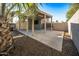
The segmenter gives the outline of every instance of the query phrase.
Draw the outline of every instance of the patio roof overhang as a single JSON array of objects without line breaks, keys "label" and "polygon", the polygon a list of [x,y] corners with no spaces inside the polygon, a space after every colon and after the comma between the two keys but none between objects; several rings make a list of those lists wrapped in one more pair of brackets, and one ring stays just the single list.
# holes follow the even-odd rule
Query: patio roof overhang
[{"label": "patio roof overhang", "polygon": [[43,11],[39,10],[38,12],[38,16],[42,17],[43,19],[44,17],[45,14],[46,16],[46,18],[52,18],[52,15],[49,14]]},{"label": "patio roof overhang", "polygon": [[[46,18],[52,18],[52,15],[49,14],[43,11],[39,10],[37,12],[37,17],[39,17],[43,19],[46,14]],[[31,18],[33,16],[28,16],[26,17]]]}]

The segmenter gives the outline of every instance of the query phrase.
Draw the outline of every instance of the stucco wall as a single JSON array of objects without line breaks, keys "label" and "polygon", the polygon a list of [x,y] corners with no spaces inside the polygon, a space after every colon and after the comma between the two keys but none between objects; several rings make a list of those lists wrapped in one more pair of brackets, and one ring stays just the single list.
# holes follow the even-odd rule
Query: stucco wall
[{"label": "stucco wall", "polygon": [[72,39],[74,43],[77,48],[78,52],[79,52],[79,24],[73,23],[71,23],[71,29],[72,35]]},{"label": "stucco wall", "polygon": [[[20,21],[20,29],[27,30],[27,21],[22,22],[24,21]],[[42,27],[41,20],[37,21],[40,23],[34,25],[34,26],[36,30],[40,30]],[[28,21],[28,29],[31,30],[32,28],[32,20],[30,18]],[[16,28],[19,29],[19,20],[16,24]],[[35,22],[34,21],[34,23],[35,23]]]},{"label": "stucco wall", "polygon": [[72,39],[74,43],[77,48],[77,49],[79,53],[79,9],[71,18],[68,22],[68,31],[71,36],[71,40]]},{"label": "stucco wall", "polygon": [[[27,22],[21,22],[20,25],[20,29],[24,29],[27,30]],[[17,22],[16,25],[16,29],[19,29],[19,22]]]},{"label": "stucco wall", "polygon": [[71,33],[71,24],[69,23],[77,23],[75,24],[79,23],[79,9],[71,18],[68,22],[68,30],[70,35]]},{"label": "stucco wall", "polygon": [[2,4],[0,2],[0,16],[2,16]]},{"label": "stucco wall", "polygon": [[53,30],[64,31],[68,31],[68,24],[66,23],[53,23]]}]

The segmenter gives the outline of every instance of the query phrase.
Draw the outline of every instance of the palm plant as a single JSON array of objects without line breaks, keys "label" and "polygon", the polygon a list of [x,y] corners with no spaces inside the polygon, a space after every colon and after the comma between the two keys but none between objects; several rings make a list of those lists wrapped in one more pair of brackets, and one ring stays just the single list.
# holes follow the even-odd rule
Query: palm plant
[{"label": "palm plant", "polygon": [[[26,15],[27,16],[32,16],[32,20],[34,20],[34,19],[37,14],[37,10],[39,10],[38,5],[40,4],[30,3],[13,3],[9,4],[3,3],[2,6],[2,14],[0,18],[1,18],[0,21],[0,53],[3,51],[8,50],[11,45],[13,45],[13,38],[10,30],[9,19],[8,21],[9,18],[8,17],[11,12],[15,12],[13,13],[17,15],[18,15],[19,19],[24,19]],[[15,10],[16,11],[14,11],[14,10]],[[24,11],[24,12],[23,13],[23,11]],[[33,23],[34,23],[34,22],[33,21]]]},{"label": "palm plant", "polygon": [[67,21],[70,19],[79,8],[79,3],[75,3],[71,4],[71,5],[66,15],[67,19]]}]

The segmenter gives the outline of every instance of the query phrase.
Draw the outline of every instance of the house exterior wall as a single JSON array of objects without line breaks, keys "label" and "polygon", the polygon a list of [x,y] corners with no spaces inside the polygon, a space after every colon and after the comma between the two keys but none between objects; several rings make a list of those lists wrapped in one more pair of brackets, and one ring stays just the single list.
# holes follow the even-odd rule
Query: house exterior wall
[{"label": "house exterior wall", "polygon": [[79,53],[79,9],[71,18],[68,22],[68,31],[71,36],[71,40],[72,39],[74,43],[77,48],[77,49]]},{"label": "house exterior wall", "polygon": [[[38,24],[35,24],[34,26],[35,30],[39,30],[43,28],[42,27],[41,19],[36,19],[34,20],[38,20]],[[24,22],[20,21],[20,29],[27,30],[27,21]],[[28,30],[32,30],[32,19],[28,19]],[[19,20],[16,24],[16,28],[19,29]]]},{"label": "house exterior wall", "polygon": [[2,16],[2,4],[0,2],[0,16]]},{"label": "house exterior wall", "polygon": [[19,22],[17,22],[16,25],[16,29],[19,29]]},{"label": "house exterior wall", "polygon": [[28,21],[28,30],[31,30],[32,28],[32,20],[30,18]]},{"label": "house exterior wall", "polygon": [[[28,30],[27,29],[27,22],[26,21],[24,22],[20,22],[20,29]],[[19,20],[16,24],[16,29],[19,29]]]},{"label": "house exterior wall", "polygon": [[70,35],[71,33],[71,23],[77,23],[75,24],[79,23],[79,9],[71,18],[68,22],[68,29]]}]

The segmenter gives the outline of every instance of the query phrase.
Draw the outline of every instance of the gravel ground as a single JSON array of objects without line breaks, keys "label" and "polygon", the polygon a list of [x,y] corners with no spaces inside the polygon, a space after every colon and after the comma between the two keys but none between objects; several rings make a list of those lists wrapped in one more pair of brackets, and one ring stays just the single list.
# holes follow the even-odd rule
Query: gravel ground
[{"label": "gravel ground", "polygon": [[64,36],[63,44],[63,48],[62,55],[67,56],[78,56],[79,54],[73,42],[68,36]]},{"label": "gravel ground", "polygon": [[15,42],[14,45],[15,46],[14,51],[13,49],[10,53],[10,56],[75,56],[79,55],[75,46],[74,45],[74,44],[70,38],[66,37],[64,37],[63,44],[63,50],[64,51],[60,52],[45,45],[40,42],[26,36],[18,38],[17,38],[13,41]]}]

